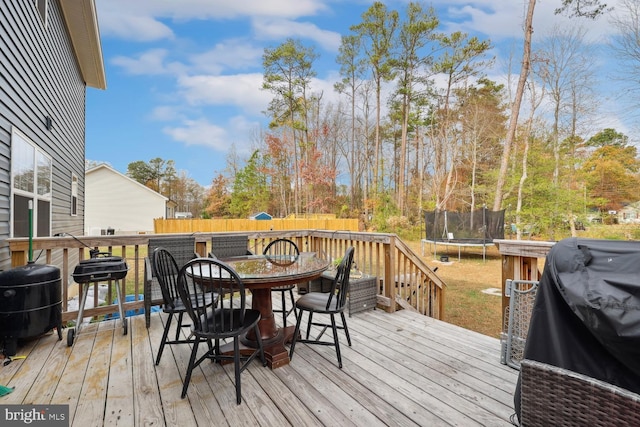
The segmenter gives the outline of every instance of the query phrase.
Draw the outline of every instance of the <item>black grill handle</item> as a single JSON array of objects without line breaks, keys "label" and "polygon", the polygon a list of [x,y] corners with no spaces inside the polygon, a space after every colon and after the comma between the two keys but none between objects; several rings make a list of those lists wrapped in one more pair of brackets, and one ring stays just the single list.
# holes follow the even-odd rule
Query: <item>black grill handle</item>
[{"label": "black grill handle", "polygon": [[109,273],[105,275],[92,275],[91,278],[90,282],[95,282],[112,280],[112,276],[111,273]]},{"label": "black grill handle", "polygon": [[100,251],[96,249],[92,249],[91,251],[90,249],[90,258],[94,259],[97,258],[109,257],[112,255],[111,252],[100,252]]}]

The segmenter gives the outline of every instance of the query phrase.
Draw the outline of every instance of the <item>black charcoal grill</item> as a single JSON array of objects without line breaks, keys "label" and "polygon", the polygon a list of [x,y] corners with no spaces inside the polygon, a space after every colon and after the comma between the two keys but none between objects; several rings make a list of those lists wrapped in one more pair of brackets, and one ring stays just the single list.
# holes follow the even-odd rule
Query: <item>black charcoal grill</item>
[{"label": "black charcoal grill", "polygon": [[57,327],[58,338],[62,340],[61,293],[60,269],[51,265],[36,264],[31,262],[25,266],[17,267],[0,273],[0,339],[2,343],[3,351],[6,356],[12,356],[16,354],[18,340],[37,337]]},{"label": "black charcoal grill", "polygon": [[121,293],[120,280],[126,277],[128,267],[125,260],[121,257],[113,256],[108,252],[103,252],[91,251],[91,258],[85,260],[81,260],[74,270],[73,277],[77,283],[82,285],[82,291],[81,300],[79,307],[78,316],[75,329],[70,327],[67,334],[67,342],[68,346],[73,345],[75,336],[80,333],[83,318],[83,314],[89,287],[92,284],[105,281],[115,281],[115,285],[119,309],[120,318],[122,322],[123,330],[123,334],[127,335],[128,323],[125,314],[123,305],[124,299]]}]

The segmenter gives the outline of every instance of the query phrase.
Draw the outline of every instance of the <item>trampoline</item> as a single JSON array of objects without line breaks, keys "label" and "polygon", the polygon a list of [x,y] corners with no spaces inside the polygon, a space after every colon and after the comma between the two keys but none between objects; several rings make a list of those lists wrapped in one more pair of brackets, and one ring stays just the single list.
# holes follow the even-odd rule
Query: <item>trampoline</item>
[{"label": "trampoline", "polygon": [[426,244],[432,245],[434,257],[437,257],[437,245],[458,247],[458,259],[461,260],[461,249],[467,247],[482,248],[483,260],[486,261],[486,248],[493,244],[493,239],[504,239],[504,210],[490,211],[484,208],[478,210],[466,212],[433,211],[425,212],[425,239],[421,240],[422,255],[425,256],[425,248]]}]

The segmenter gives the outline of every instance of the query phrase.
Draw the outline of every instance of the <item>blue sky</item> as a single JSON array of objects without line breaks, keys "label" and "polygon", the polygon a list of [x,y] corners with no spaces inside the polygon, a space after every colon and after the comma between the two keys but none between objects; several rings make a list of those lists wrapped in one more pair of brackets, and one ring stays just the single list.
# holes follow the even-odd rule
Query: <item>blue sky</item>
[{"label": "blue sky", "polygon": [[[306,45],[313,45],[320,56],[315,63],[317,77],[312,83],[314,91],[323,91],[323,100],[337,99],[332,86],[338,79],[338,66],[335,62],[341,35],[349,34],[349,27],[360,22],[361,14],[371,5],[372,1],[307,0],[96,0],[107,81],[107,90],[88,89],[87,110],[86,159],[93,161],[106,162],[124,174],[129,163],[140,160],[147,162],[156,157],[175,161],[176,168],[206,187],[226,166],[227,155],[232,145],[240,158],[246,158],[256,143],[256,136],[266,125],[265,111],[271,95],[260,89],[262,82],[262,56],[265,47],[275,47],[290,37],[299,39]],[[497,61],[487,77],[506,84],[508,56],[516,48],[515,61],[519,64],[523,21],[527,2],[523,0],[484,0],[472,1],[442,0],[424,4],[434,6],[441,22],[440,31],[460,30],[492,41]],[[547,0],[536,3],[535,38],[546,34],[554,24],[569,25],[569,19],[552,14],[561,0]],[[581,21],[588,29],[588,36],[597,43],[605,39],[613,28],[604,17],[596,21]],[[612,127],[624,132],[628,130],[610,106],[602,112],[602,127]],[[406,1],[386,1],[387,7],[401,11],[405,9]],[[608,60],[602,53],[595,60],[605,65]]]}]

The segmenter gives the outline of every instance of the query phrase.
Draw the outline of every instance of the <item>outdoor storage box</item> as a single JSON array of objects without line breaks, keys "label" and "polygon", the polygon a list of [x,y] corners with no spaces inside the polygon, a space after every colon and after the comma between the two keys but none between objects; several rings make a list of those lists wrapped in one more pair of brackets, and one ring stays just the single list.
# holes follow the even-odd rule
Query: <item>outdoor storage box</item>
[{"label": "outdoor storage box", "polygon": [[[349,284],[349,292],[347,304],[348,311],[350,316],[354,313],[356,313],[376,308],[378,288],[377,287],[377,276],[363,275],[358,274],[358,276],[350,277]],[[308,282],[308,292],[329,292],[335,273],[334,271],[325,271],[319,278]]]}]

